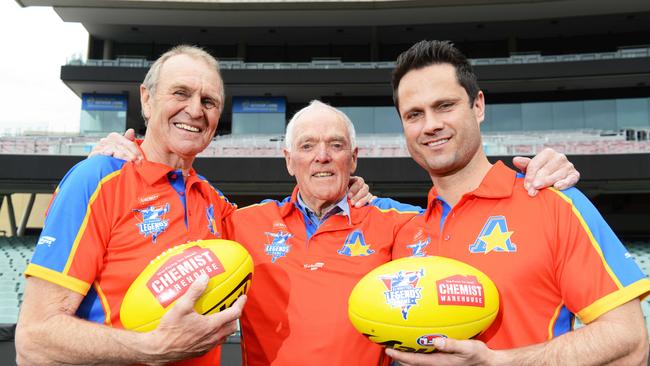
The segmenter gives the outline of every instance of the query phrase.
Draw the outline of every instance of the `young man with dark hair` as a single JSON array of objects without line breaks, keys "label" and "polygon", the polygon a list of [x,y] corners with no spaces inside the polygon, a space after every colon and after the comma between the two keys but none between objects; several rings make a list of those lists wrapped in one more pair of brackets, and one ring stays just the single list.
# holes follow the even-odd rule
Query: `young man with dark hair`
[{"label": "young man with dark hair", "polygon": [[[648,339],[639,300],[650,291],[650,282],[588,199],[574,187],[566,190],[546,189],[531,197],[527,194],[522,177],[499,161],[493,165],[488,161],[482,148],[480,125],[483,121],[485,109],[484,95],[478,88],[471,66],[463,54],[449,42],[421,41],[399,56],[393,79],[394,98],[403,126],[408,148],[414,160],[428,172],[433,182],[426,212],[407,224],[398,234],[394,250],[394,257],[417,255],[438,255],[457,259],[474,266],[488,275],[499,289],[501,304],[496,320],[486,331],[472,340],[435,339],[435,345],[439,352],[426,355],[405,353],[390,349],[385,351],[396,360],[407,365],[534,365],[578,364],[591,365],[610,363],[630,365],[646,365],[648,353]],[[573,331],[573,322],[577,315],[587,326]],[[417,247],[412,243],[429,243]]]}]

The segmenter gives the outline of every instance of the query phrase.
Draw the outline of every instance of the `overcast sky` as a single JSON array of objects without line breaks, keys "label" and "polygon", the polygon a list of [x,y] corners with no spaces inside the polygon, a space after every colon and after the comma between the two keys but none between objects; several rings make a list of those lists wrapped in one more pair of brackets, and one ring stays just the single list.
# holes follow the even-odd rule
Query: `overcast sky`
[{"label": "overcast sky", "polygon": [[66,23],[49,7],[30,7],[22,8],[13,0],[0,0],[0,44],[2,48],[0,60],[0,134],[13,133],[29,130],[36,130],[70,132],[78,132],[81,100],[60,80],[60,67],[75,54],[85,58],[88,34],[80,23]]}]

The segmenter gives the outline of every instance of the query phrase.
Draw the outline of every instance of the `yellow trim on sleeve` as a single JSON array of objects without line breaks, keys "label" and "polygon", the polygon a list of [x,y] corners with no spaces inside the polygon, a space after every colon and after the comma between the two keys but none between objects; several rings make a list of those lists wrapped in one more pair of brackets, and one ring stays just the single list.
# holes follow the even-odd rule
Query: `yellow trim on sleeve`
[{"label": "yellow trim on sleeve", "polygon": [[646,278],[643,278],[626,287],[611,293],[597,300],[577,313],[580,319],[583,323],[587,324],[594,320],[603,314],[635,298],[644,299],[650,292],[650,279]]},{"label": "yellow trim on sleeve", "polygon": [[112,326],[111,317],[111,310],[105,295],[102,290],[97,281],[93,284],[93,285],[100,300],[105,314],[105,324],[109,326]]},{"label": "yellow trim on sleeve", "polygon": [[370,206],[378,210],[383,213],[394,212],[398,213],[399,214],[405,214],[416,215],[420,213],[420,211],[405,211],[407,210],[402,211],[396,208],[383,209],[376,206]]},{"label": "yellow trim on sleeve", "polygon": [[591,244],[598,254],[605,269],[618,288],[621,289],[624,287],[621,283],[619,279],[613,272],[609,264],[606,260],[603,254],[598,241],[594,237],[588,225],[585,221],[580,212],[575,206],[570,198],[558,190],[554,188],[548,188],[552,191],[556,193],[563,199],[570,204],[573,212],[579,221],[581,225],[585,231],[588,235]]},{"label": "yellow trim on sleeve", "polygon": [[86,213],[81,225],[78,231],[72,247],[66,264],[63,271],[64,274],[67,274],[74,259],[76,251],[78,247],[80,241],[85,231],[89,218],[91,211],[90,207],[94,202],[98,195],[103,185],[109,180],[120,174],[122,170],[118,170],[109,174],[102,179],[100,181],[90,198],[86,209]]},{"label": "yellow trim on sleeve", "polygon": [[90,284],[78,279],[56,271],[36,264],[30,263],[27,267],[25,274],[27,276],[33,276],[61,286],[85,296],[90,288]]},{"label": "yellow trim on sleeve", "polygon": [[550,340],[554,338],[554,334],[553,329],[559,315],[560,311],[564,305],[563,303],[560,303],[555,310],[554,313],[549,322],[548,329],[548,338],[546,339]]},{"label": "yellow trim on sleeve", "polygon": [[266,205],[273,202],[273,200],[268,200],[270,201],[253,204],[246,206],[242,207],[238,207],[237,206],[236,211],[243,211],[250,208]]}]

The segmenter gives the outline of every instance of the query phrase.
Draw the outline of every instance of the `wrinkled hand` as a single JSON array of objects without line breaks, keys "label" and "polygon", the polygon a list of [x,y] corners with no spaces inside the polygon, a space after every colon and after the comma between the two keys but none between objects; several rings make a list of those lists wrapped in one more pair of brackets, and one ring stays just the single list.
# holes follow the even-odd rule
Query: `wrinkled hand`
[{"label": "wrinkled hand", "polygon": [[231,307],[216,314],[206,315],[198,314],[194,309],[194,304],[206,288],[208,281],[207,275],[203,275],[193,283],[184,295],[180,297],[170,310],[163,316],[159,325],[155,330],[148,333],[153,350],[151,365],[160,365],[170,362],[199,356],[209,351],[218,344],[223,343],[227,337],[237,330],[237,320],[241,315],[246,299],[245,295],[241,296]]},{"label": "wrinkled hand", "polygon": [[363,206],[371,202],[376,196],[372,195],[369,191],[369,186],[367,185],[362,177],[355,176],[351,176],[350,179],[348,191],[348,197],[353,205],[358,208]]},{"label": "wrinkled hand", "polygon": [[437,352],[429,354],[423,354],[402,352],[392,349],[385,349],[386,354],[391,357],[403,366],[426,366],[431,365],[440,366],[491,365],[496,364],[497,354],[486,346],[484,343],[476,340],[459,340],[440,338],[436,338],[434,342]]},{"label": "wrinkled hand", "polygon": [[132,129],[128,129],[123,136],[117,133],[110,133],[107,137],[100,139],[99,143],[94,147],[89,156],[99,155],[112,156],[116,158],[128,161],[132,161],[139,162],[143,157],[141,152],[134,141],[135,139],[135,131]]},{"label": "wrinkled hand", "polygon": [[513,158],[513,163],[515,167],[526,174],[524,180],[524,187],[530,196],[534,197],[540,189],[552,186],[557,189],[566,189],[575,185],[579,180],[580,174],[575,168],[565,155],[549,148],[545,148],[531,160],[530,158],[518,157]]}]

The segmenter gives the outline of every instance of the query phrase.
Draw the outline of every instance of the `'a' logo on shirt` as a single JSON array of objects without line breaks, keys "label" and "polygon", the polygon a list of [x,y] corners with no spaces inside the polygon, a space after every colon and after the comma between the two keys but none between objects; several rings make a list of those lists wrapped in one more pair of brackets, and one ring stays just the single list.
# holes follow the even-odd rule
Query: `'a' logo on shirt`
[{"label": "'a' logo on shirt", "polygon": [[517,252],[517,247],[510,239],[514,231],[509,231],[507,225],[505,217],[501,215],[489,217],[476,239],[474,243],[469,245],[469,251],[472,253],[480,253],[487,254],[491,252]]},{"label": "'a' logo on shirt", "polygon": [[356,230],[348,235],[343,245],[337,252],[337,253],[341,255],[353,257],[358,256],[368,256],[376,252],[372,249],[370,249],[371,244],[366,244],[365,239],[363,234],[360,230]]},{"label": "'a' logo on shirt", "polygon": [[132,211],[136,212],[136,218],[140,221],[137,225],[141,234],[145,237],[151,235],[153,244],[155,243],[158,236],[167,229],[169,222],[165,217],[169,211],[170,207],[169,203],[167,203],[163,206],[150,206],[144,209],[135,209]]}]

